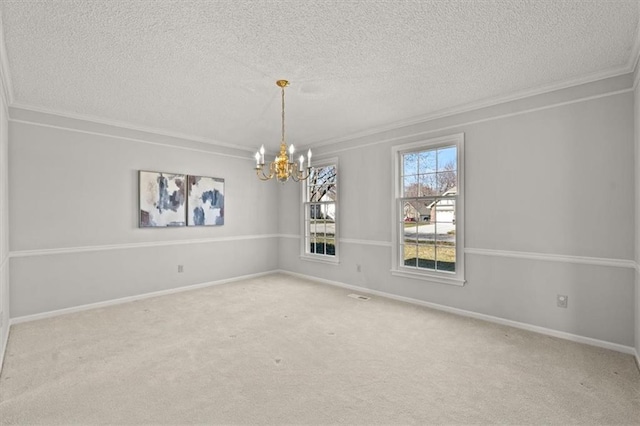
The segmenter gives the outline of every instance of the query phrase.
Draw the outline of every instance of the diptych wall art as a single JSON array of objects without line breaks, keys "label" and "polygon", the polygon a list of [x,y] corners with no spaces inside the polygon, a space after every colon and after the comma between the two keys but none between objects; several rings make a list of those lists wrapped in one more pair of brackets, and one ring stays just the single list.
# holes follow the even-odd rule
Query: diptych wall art
[{"label": "diptych wall art", "polygon": [[224,224],[224,179],[202,176],[189,176],[185,174],[145,171],[139,171],[139,227],[164,227],[197,226],[219,226]]},{"label": "diptych wall art", "polygon": [[201,176],[190,176],[188,178],[188,203],[187,222],[188,226],[218,226],[224,224],[224,180],[217,178]]}]

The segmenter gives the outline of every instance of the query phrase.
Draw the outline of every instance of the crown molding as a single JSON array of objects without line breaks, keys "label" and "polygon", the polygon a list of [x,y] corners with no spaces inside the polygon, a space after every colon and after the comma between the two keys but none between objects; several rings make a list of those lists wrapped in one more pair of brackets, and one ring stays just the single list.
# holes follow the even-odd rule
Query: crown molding
[{"label": "crown molding", "polygon": [[[140,143],[174,149],[184,150],[218,156],[233,158],[250,161],[256,161],[249,156],[243,156],[230,154],[183,146],[173,143],[164,143],[148,140],[112,134],[107,132],[91,131],[79,129],[67,126],[60,126],[42,123],[37,121],[23,120],[21,119],[9,118],[9,122],[27,124],[35,126],[62,130],[92,135],[105,136],[115,139],[125,140]],[[216,146],[211,144],[212,147]]]},{"label": "crown molding", "polygon": [[77,120],[95,124],[103,125],[139,132],[141,132],[157,136],[169,137],[194,142],[204,143],[217,146],[253,153],[254,150],[243,146],[188,134],[174,132],[152,127],[137,125],[127,122],[103,118],[95,116],[57,110],[14,102],[9,105],[11,109],[18,109],[30,112],[45,114],[61,118],[68,119]]},{"label": "crown molding", "polygon": [[627,65],[612,69],[554,83],[535,88],[517,91],[509,94],[463,104],[431,113],[391,123],[364,131],[355,133],[345,136],[312,142],[304,146],[304,149],[315,148],[338,143],[342,143],[387,132],[452,116],[531,97],[594,82],[632,73],[635,69]]}]

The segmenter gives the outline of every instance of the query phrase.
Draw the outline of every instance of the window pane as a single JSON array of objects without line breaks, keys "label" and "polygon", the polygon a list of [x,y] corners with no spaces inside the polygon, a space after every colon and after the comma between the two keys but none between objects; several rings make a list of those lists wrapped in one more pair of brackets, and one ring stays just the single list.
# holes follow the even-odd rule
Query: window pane
[{"label": "window pane", "polygon": [[328,237],[335,237],[335,222],[329,219],[328,218],[325,222],[325,232]]},{"label": "window pane", "polygon": [[457,159],[456,152],[456,146],[442,148],[437,150],[437,171],[439,172],[445,170],[456,170]]},{"label": "window pane", "polygon": [[309,187],[308,194],[308,201],[313,202],[327,202],[336,201],[336,184],[330,184],[326,185],[313,186]]},{"label": "window pane", "polygon": [[423,174],[419,176],[419,183],[420,189],[419,196],[423,196],[440,195],[438,192],[437,175],[434,173],[430,174]]},{"label": "window pane", "polygon": [[331,238],[326,238],[324,246],[325,253],[326,255],[335,256],[335,239]]},{"label": "window pane", "polygon": [[418,173],[418,153],[407,153],[402,156],[403,160],[403,164],[402,175],[414,175]]},{"label": "window pane", "polygon": [[442,271],[455,272],[456,252],[455,248],[455,244],[444,242],[438,242],[436,246],[436,269]]},{"label": "window pane", "polygon": [[403,218],[404,222],[416,222],[419,217],[419,211],[417,207],[421,203],[417,200],[407,200],[403,202]]},{"label": "window pane", "polygon": [[331,184],[335,184],[337,176],[337,171],[335,166],[327,166],[323,167],[313,167],[308,182],[308,186],[318,186]]},{"label": "window pane", "polygon": [[311,174],[307,182],[307,201],[314,202],[336,200],[336,190],[337,170],[335,166],[325,166],[327,167],[312,168]]},{"label": "window pane", "polygon": [[332,165],[333,166],[328,166],[322,167],[318,169],[318,185],[326,185],[330,186],[335,184],[337,179],[337,171],[336,167]]},{"label": "window pane", "polygon": [[316,208],[314,204],[308,204],[307,210],[308,212],[308,218],[306,219],[310,220],[315,219],[317,215],[315,210]]},{"label": "window pane", "polygon": [[415,176],[405,176],[403,179],[403,197],[414,197],[419,196],[418,178],[414,175]]},{"label": "window pane", "polygon": [[335,217],[336,207],[335,203],[325,203],[320,206],[320,214],[322,218],[328,221],[335,221]]},{"label": "window pane", "polygon": [[413,244],[417,243],[418,233],[418,223],[410,221],[405,221],[402,226],[403,226],[403,237],[405,243],[413,243]]},{"label": "window pane", "polygon": [[418,154],[418,173],[423,174],[428,173],[432,173],[436,172],[436,150],[429,150],[427,151],[423,151]]},{"label": "window pane", "polygon": [[440,243],[446,243],[454,245],[456,240],[456,226],[454,223],[442,222],[438,222],[434,224],[435,228],[435,239]]},{"label": "window pane", "polygon": [[[447,224],[450,225],[455,224],[455,200],[450,198],[443,198],[435,201],[431,206],[431,218],[432,222],[436,222],[439,226]],[[447,232],[452,228],[448,227],[450,228],[438,230],[443,232]]]},{"label": "window pane", "polygon": [[315,236],[313,235],[311,235],[309,239],[309,245],[308,245],[310,254],[311,253],[316,253],[315,249],[316,247],[315,240]]},{"label": "window pane", "polygon": [[413,267],[417,266],[417,245],[402,245],[403,253],[403,262],[405,266],[413,266]]},{"label": "window pane", "polygon": [[435,269],[435,264],[436,256],[435,245],[433,240],[422,240],[417,248],[418,254],[418,267],[426,269]]},{"label": "window pane", "polygon": [[310,186],[309,188],[308,197],[308,201],[312,202],[316,202],[321,201],[322,196],[323,192],[323,188],[320,186]]},{"label": "window pane", "polygon": [[457,181],[457,171],[453,170],[445,170],[447,171],[442,171],[437,174],[437,183],[439,194],[452,193],[456,193]]}]

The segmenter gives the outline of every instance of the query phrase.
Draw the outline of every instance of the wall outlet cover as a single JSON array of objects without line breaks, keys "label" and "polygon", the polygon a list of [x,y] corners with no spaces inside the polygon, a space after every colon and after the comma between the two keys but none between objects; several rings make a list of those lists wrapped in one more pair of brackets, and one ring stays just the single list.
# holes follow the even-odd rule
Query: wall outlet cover
[{"label": "wall outlet cover", "polygon": [[568,306],[568,296],[566,295],[557,295],[557,306],[563,308],[567,308]]}]

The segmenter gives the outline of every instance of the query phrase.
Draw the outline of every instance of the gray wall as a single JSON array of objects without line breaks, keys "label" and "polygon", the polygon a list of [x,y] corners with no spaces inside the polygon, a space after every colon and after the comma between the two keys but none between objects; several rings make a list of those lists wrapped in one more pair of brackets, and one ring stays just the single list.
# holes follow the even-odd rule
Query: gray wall
[{"label": "gray wall", "polygon": [[[340,165],[339,190],[341,231],[340,264],[335,266],[309,262],[299,259],[300,207],[300,190],[293,187],[283,188],[280,227],[280,268],[322,278],[614,343],[634,347],[634,184],[633,97],[630,74],[450,117],[439,119],[352,141],[345,141],[315,149],[314,158],[338,156]],[[461,132],[465,132],[466,192],[466,248],[474,252],[466,254],[466,286],[456,287],[391,276],[391,211],[392,205],[391,146]],[[556,308],[556,294],[569,295],[569,309]],[[356,264],[362,265],[362,272],[357,273]]]},{"label": "gray wall", "polygon": [[[84,122],[65,122],[54,116],[27,117],[23,110],[11,110],[9,155],[11,160],[10,174],[11,262],[11,317],[18,317],[119,298],[270,271],[277,268],[277,215],[277,186],[272,182],[262,183],[251,173],[252,161],[251,153],[185,141],[158,141],[158,137],[137,133],[130,138],[107,136],[104,132],[116,133],[124,130],[91,125]],[[225,179],[225,225],[221,227],[197,227],[154,229],[138,229],[138,169],[220,177]],[[27,119],[41,123],[59,122],[60,128],[26,123]],[[179,264],[184,266],[183,274],[176,271]]]},{"label": "gray wall", "polygon": [[[1,370],[5,346],[8,337],[9,329],[10,306],[9,287],[9,222],[8,199],[8,127],[6,103],[4,96],[0,96],[0,325],[0,368]],[[0,91],[3,91],[3,89],[0,82]]]}]

